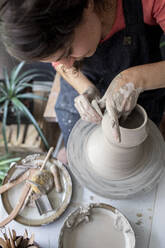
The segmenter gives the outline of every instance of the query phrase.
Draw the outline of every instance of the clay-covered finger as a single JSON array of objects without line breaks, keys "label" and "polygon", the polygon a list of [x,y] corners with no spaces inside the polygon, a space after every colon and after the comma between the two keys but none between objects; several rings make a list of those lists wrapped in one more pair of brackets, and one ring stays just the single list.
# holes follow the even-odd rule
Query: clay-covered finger
[{"label": "clay-covered finger", "polygon": [[75,106],[78,111],[79,112],[81,117],[86,116],[90,115],[88,113],[88,111],[89,107],[90,109],[90,104],[88,100],[83,96],[80,96],[75,102]]},{"label": "clay-covered finger", "polygon": [[105,94],[98,102],[98,104],[101,109],[105,109],[106,107],[106,99]]},{"label": "clay-covered finger", "polygon": [[78,111],[81,117],[82,116],[86,113],[84,112],[86,112],[83,105],[84,105],[85,101],[84,98],[85,97],[81,95],[77,97],[76,97],[74,101],[74,105]]},{"label": "clay-covered finger", "polygon": [[84,114],[82,119],[83,119],[90,122],[96,123],[100,122],[102,118],[101,117],[96,111],[97,110],[95,110],[90,106],[88,110],[89,111]]},{"label": "clay-covered finger", "polygon": [[102,118],[98,113],[93,107],[93,105],[92,107],[90,103],[89,102],[88,109],[86,109],[84,116],[85,120],[87,120],[87,121],[96,123],[100,122]]},{"label": "clay-covered finger", "polygon": [[110,99],[107,99],[106,104],[106,108],[109,116],[111,120],[112,130],[114,136],[116,140],[116,141],[121,142],[121,136],[119,126],[118,115]]},{"label": "clay-covered finger", "polygon": [[75,100],[75,106],[78,111],[79,112],[82,119],[90,122],[95,122],[97,123],[101,121],[101,118],[95,109],[94,110],[90,103],[86,97],[82,95],[83,96],[79,96],[79,98]]}]

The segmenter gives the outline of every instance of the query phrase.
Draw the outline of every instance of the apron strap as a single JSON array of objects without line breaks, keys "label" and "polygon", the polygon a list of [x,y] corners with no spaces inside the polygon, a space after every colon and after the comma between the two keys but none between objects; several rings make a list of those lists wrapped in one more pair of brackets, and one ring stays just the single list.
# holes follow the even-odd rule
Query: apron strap
[{"label": "apron strap", "polygon": [[132,45],[133,41],[132,38],[133,34],[141,33],[145,34],[145,26],[143,18],[143,9],[141,0],[123,0],[123,8],[125,20],[126,26],[124,33],[125,33],[124,36],[123,45]]},{"label": "apron strap", "polygon": [[123,7],[125,19],[126,25],[127,26],[133,25],[142,24],[144,23],[143,18],[143,11],[142,4],[141,0],[123,0]]}]

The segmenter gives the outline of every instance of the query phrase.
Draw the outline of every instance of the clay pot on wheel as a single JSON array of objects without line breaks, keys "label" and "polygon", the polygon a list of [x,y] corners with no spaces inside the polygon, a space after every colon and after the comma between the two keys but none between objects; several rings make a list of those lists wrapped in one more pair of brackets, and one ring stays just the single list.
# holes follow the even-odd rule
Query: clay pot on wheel
[{"label": "clay pot on wheel", "polygon": [[165,157],[164,153],[165,145],[163,138],[157,126],[149,119],[148,119],[145,111],[141,106],[137,105],[126,121],[120,122],[121,142],[119,143],[116,141],[112,133],[112,127],[109,115],[105,113],[100,125],[92,123],[86,122],[80,119],[73,128],[68,141],[67,152],[69,167],[77,179],[81,184],[97,194],[109,198],[122,199],[127,198],[143,191],[150,191],[159,181],[164,171],[164,163]]},{"label": "clay pot on wheel", "polygon": [[116,141],[112,133],[112,129],[111,122],[109,115],[106,113],[103,118],[101,126],[93,131],[93,132],[89,137],[86,144],[87,158],[89,159],[89,163],[96,172],[101,176],[112,180],[116,180],[128,177],[132,175],[141,164],[140,162],[143,155],[143,147],[142,145],[148,135],[147,120],[147,115],[145,111],[141,106],[137,105],[136,107],[130,115],[126,120],[120,123],[121,142],[120,143]]}]

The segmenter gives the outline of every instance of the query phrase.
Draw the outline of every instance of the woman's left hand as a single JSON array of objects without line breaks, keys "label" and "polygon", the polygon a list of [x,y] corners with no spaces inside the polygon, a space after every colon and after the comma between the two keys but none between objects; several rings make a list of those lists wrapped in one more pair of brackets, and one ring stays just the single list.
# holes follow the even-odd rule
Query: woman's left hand
[{"label": "woman's left hand", "polygon": [[106,109],[111,119],[111,124],[113,129],[113,133],[117,141],[119,142],[121,141],[119,125],[119,118],[126,119],[127,117],[131,112],[134,108],[136,106],[139,95],[143,90],[142,88],[138,87],[135,86],[134,82],[123,77],[122,73],[120,73],[113,79],[108,88],[105,94],[101,100],[99,102],[100,107],[102,108],[106,107]]}]

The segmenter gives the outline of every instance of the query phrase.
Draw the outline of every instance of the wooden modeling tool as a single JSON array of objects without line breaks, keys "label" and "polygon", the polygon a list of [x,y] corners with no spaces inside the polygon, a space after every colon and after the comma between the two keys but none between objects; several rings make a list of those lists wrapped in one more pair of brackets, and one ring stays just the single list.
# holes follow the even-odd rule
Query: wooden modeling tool
[{"label": "wooden modeling tool", "polygon": [[61,184],[59,171],[58,167],[54,164],[52,166],[51,164],[50,170],[52,173],[54,178],[54,182],[56,190],[58,193],[62,192],[62,185]]}]

